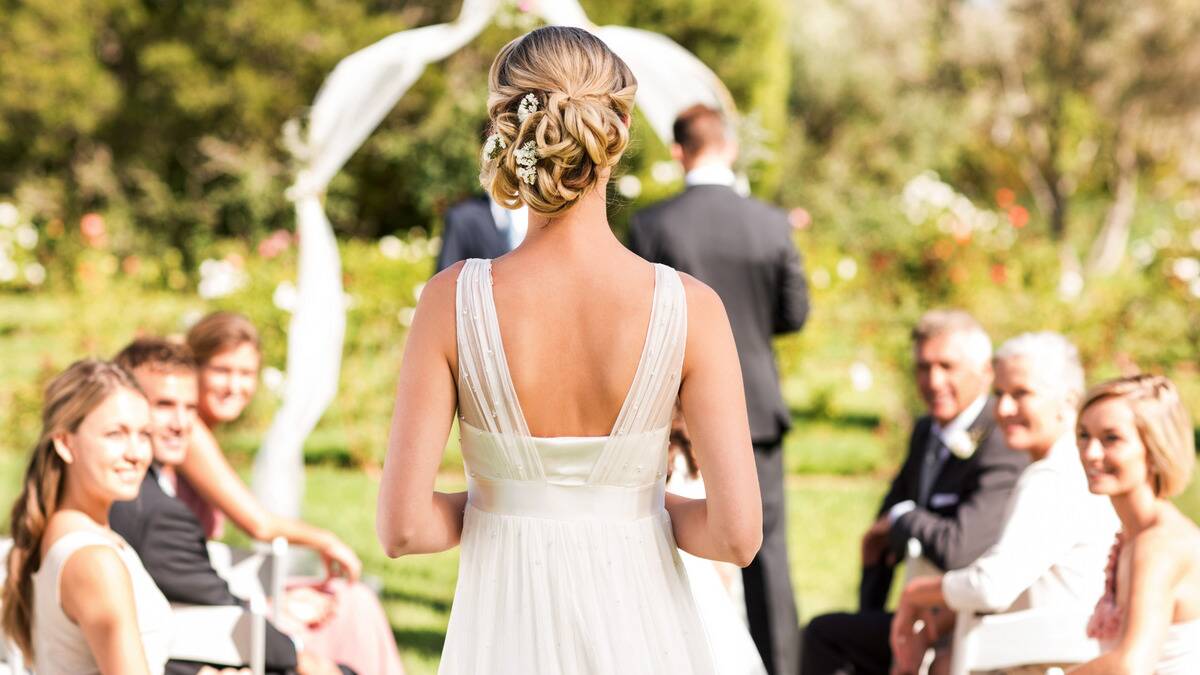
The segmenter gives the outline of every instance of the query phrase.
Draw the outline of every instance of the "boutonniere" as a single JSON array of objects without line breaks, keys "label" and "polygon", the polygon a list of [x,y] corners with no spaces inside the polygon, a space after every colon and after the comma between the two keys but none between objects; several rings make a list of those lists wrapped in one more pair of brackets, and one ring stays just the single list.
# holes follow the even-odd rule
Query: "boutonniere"
[{"label": "boutonniere", "polygon": [[943,436],[942,440],[952,455],[961,460],[969,459],[975,452],[981,439],[981,434],[970,432],[966,430],[959,429],[951,432]]}]

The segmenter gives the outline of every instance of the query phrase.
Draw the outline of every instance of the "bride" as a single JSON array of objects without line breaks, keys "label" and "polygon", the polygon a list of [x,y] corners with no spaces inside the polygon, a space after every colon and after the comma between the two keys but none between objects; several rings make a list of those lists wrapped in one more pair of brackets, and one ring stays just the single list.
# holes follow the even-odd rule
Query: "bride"
[{"label": "bride", "polygon": [[[422,294],[403,357],[377,512],[377,533],[388,555],[437,552],[461,545],[460,571],[440,668],[440,673],[713,673],[713,664],[678,551],[746,566],[761,542],[761,508],[738,362],[725,309],[712,289],[665,266],[649,264],[624,248],[608,227],[605,194],[611,173],[627,146],[636,82],[627,66],[594,35],[577,28],[542,27],[501,49],[489,72],[490,131],[483,150],[481,183],[500,204],[530,207],[529,232],[519,249],[494,261],[470,260],[435,275]],[[677,396],[688,420],[696,458],[706,478],[706,500],[664,495],[667,439]],[[467,477],[467,493],[435,493],[435,477],[456,410]]]}]

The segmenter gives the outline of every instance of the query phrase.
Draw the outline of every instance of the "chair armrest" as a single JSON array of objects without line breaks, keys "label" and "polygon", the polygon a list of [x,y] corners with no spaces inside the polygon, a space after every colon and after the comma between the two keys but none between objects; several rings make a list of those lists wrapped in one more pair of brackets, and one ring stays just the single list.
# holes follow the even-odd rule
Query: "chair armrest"
[{"label": "chair armrest", "polygon": [[1099,656],[1101,651],[1098,641],[1086,636],[1086,627],[1089,616],[1086,611],[1067,611],[1048,608],[1036,608],[996,614],[976,614],[972,612],[958,612],[956,619],[954,646],[951,670],[951,675],[966,675],[971,672],[1000,670],[1024,665],[1043,664],[1081,663]]},{"label": "chair armrest", "polygon": [[265,609],[261,598],[251,602],[250,610],[237,606],[205,606],[172,604],[174,629],[168,652],[169,658],[234,667],[249,665],[255,675],[263,675],[265,664]]}]

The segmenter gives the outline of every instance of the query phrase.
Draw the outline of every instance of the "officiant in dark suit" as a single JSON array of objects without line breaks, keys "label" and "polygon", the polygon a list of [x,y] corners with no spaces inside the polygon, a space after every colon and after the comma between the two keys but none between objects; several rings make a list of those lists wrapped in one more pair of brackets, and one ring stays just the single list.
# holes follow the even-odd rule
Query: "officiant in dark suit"
[{"label": "officiant in dark suit", "polygon": [[514,249],[523,239],[527,229],[528,213],[525,207],[515,210],[507,210],[485,195],[479,195],[468,198],[451,206],[445,214],[441,248],[437,257],[435,274],[460,261],[473,258],[492,259],[503,255]]},{"label": "officiant in dark suit", "polygon": [[990,338],[974,318],[960,310],[935,310],[924,314],[912,332],[917,385],[928,412],[915,423],[906,457],[861,545],[863,563],[859,612],[827,614],[813,619],[806,628],[803,658],[803,675],[843,673],[888,673],[892,658],[888,640],[892,614],[884,611],[896,564],[905,558],[911,539],[920,547],[921,557],[942,571],[966,567],[993,545],[1000,534],[1009,497],[1021,472],[1028,463],[1028,455],[1008,449],[994,418],[995,402],[989,396],[992,378]]},{"label": "officiant in dark suit", "polygon": [[801,259],[792,240],[792,229],[784,211],[738,193],[732,168],[738,148],[721,113],[700,105],[685,110],[675,121],[673,155],[685,168],[685,192],[632,216],[629,247],[648,261],[662,263],[691,275],[713,288],[722,300],[731,323],[740,360],[762,499],[764,535],[760,553],[742,573],[750,631],[768,671],[773,674],[795,675],[799,666],[799,628],[787,557],[782,451],[782,438],[790,426],[790,413],[782,398],[772,342],[774,336],[801,330],[808,313],[807,285]]}]

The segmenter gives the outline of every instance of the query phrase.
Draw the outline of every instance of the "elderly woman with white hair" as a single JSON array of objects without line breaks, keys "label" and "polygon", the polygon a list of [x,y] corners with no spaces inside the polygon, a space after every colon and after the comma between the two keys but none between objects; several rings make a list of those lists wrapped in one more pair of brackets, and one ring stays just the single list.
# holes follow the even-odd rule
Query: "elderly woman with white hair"
[{"label": "elderly woman with white hair", "polygon": [[[1084,375],[1076,348],[1058,333],[1042,332],[1021,334],[1003,344],[994,357],[996,417],[1010,449],[1030,454],[1031,463],[1023,471],[1009,500],[1002,533],[994,545],[969,566],[940,575],[913,579],[905,587],[892,625],[891,640],[896,673],[915,672],[926,649],[947,626],[941,618],[954,616],[937,608],[947,608],[960,612],[994,613],[1049,606],[1066,616],[1078,615],[1080,640],[1085,639],[1087,618],[1104,589],[1102,570],[1119,523],[1109,502],[1089,492],[1087,478],[1078,459],[1075,443],[1076,412],[1084,392]],[[918,633],[914,629],[919,618],[927,627]]]}]

